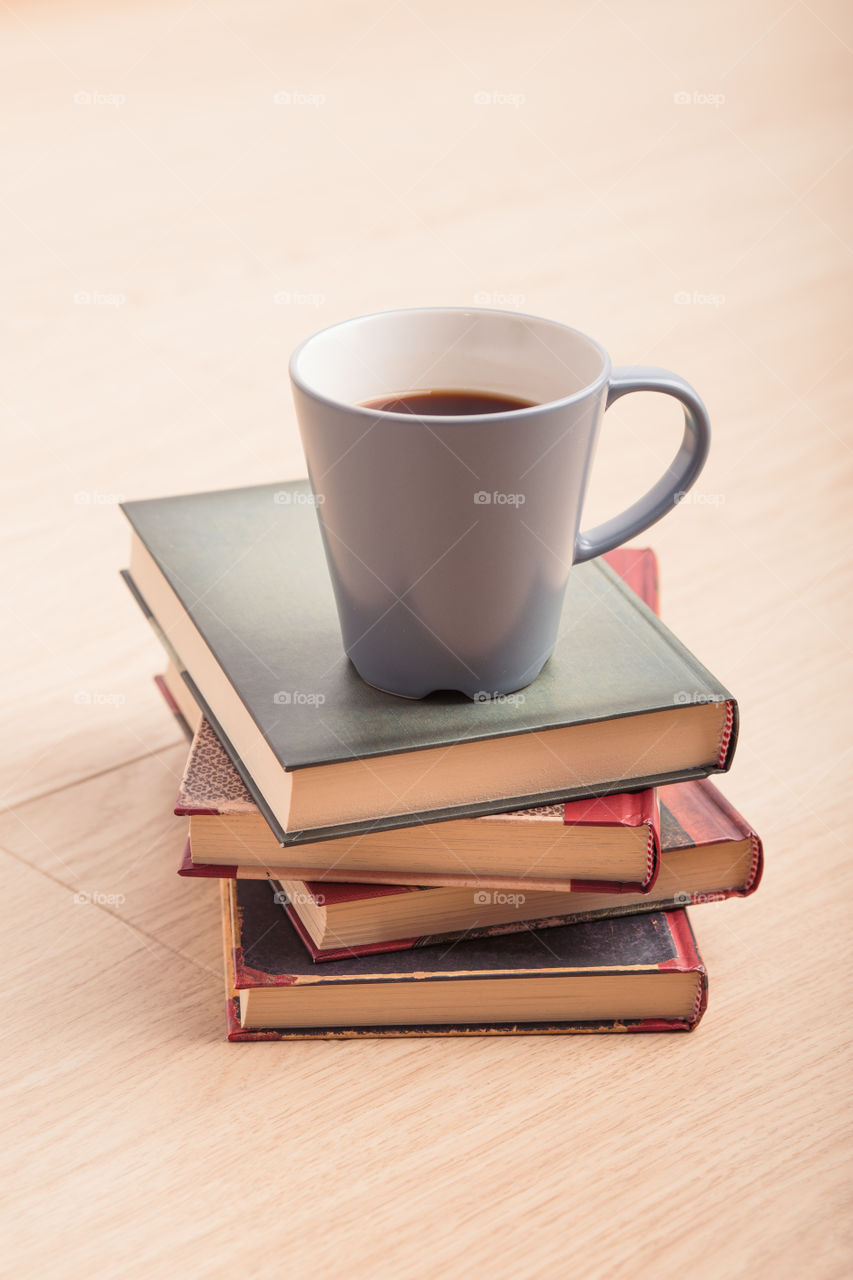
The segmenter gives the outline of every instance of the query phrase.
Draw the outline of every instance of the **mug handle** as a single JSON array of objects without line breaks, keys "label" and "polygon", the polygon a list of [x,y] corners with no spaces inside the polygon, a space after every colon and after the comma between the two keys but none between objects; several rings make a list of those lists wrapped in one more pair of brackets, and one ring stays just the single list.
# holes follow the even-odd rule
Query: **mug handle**
[{"label": "mug handle", "polygon": [[674,397],[682,404],[685,420],[684,433],[679,450],[664,475],[646,494],[620,514],[588,531],[577,535],[574,558],[575,563],[588,560],[612,549],[640,533],[663,517],[693,485],[706,461],[710,443],[710,422],[706,408],[695,390],[680,376],[667,370],[649,366],[623,366],[614,369],[611,374],[605,409],[626,394],[637,391],[655,391]]}]

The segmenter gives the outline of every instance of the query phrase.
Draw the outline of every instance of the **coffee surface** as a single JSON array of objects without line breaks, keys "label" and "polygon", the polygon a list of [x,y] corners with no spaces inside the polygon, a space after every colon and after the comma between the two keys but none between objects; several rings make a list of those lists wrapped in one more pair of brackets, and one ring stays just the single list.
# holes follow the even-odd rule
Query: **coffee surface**
[{"label": "coffee surface", "polygon": [[418,390],[377,397],[362,402],[362,407],[379,411],[411,414],[417,416],[461,416],[502,413],[530,407],[537,402],[502,394],[463,389],[435,389],[431,390]]}]

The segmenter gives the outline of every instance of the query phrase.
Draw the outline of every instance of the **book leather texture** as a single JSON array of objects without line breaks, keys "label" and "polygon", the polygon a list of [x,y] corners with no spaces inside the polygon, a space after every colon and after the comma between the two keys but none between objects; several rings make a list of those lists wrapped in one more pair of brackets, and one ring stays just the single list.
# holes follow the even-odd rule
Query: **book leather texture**
[{"label": "book leather texture", "polygon": [[[535,931],[492,939],[465,939],[446,952],[434,947],[428,962],[423,952],[399,952],[352,958],[315,968],[288,919],[275,902],[269,886],[261,882],[222,882],[226,979],[226,1015],[229,1041],[370,1038],[378,1036],[438,1036],[615,1032],[691,1031],[696,1027],[707,1005],[707,977],[686,912],[678,910],[549,930],[547,939],[540,941]],[[386,982],[417,982],[429,975],[446,982],[478,976],[564,974],[629,974],[655,972],[696,973],[698,979],[696,999],[690,1017],[578,1022],[412,1025],[246,1030],[240,1027],[235,992],[256,987],[325,983],[357,984],[381,979]]]}]

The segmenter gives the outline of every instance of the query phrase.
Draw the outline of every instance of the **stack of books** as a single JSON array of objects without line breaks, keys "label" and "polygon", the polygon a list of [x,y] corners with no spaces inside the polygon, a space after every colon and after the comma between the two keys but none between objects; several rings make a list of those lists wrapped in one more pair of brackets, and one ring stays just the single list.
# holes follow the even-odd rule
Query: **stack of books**
[{"label": "stack of books", "polygon": [[762,876],[762,846],[754,831],[708,779],[731,765],[739,723],[735,699],[659,620],[656,557],[648,550],[624,549],[572,569],[556,651],[536,681],[516,694],[476,702],[448,692],[412,703],[363,684],[344,654],[317,522],[306,481],[125,503],[133,537],[127,583],[164,646],[167,667],[156,682],[192,740],[175,810],[189,826],[179,874],[220,880],[229,1040],[338,1037],[692,1030],[707,1006],[707,977],[685,907],[751,894]]}]

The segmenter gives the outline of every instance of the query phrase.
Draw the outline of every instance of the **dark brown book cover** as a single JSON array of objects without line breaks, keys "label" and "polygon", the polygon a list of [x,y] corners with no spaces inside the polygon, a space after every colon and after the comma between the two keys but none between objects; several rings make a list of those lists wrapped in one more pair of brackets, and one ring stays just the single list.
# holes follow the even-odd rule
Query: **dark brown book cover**
[{"label": "dark brown book cover", "polygon": [[[495,939],[464,939],[451,948],[433,948],[428,952],[400,952],[353,958],[316,969],[287,917],[276,904],[269,885],[255,881],[222,881],[228,1036],[230,1040],[324,1039],[388,1036],[439,1036],[616,1032],[690,1031],[698,1024],[707,1004],[707,978],[686,911],[662,912],[553,929],[542,940],[534,930]],[[380,979],[387,982],[453,981],[457,979],[568,975],[597,976],[656,974],[696,974],[696,992],[692,1012],[687,1018],[649,1017],[634,1020],[592,1019],[582,1022],[393,1025],[249,1030],[240,1027],[236,991],[271,986],[284,988],[305,983],[359,984]]]}]

